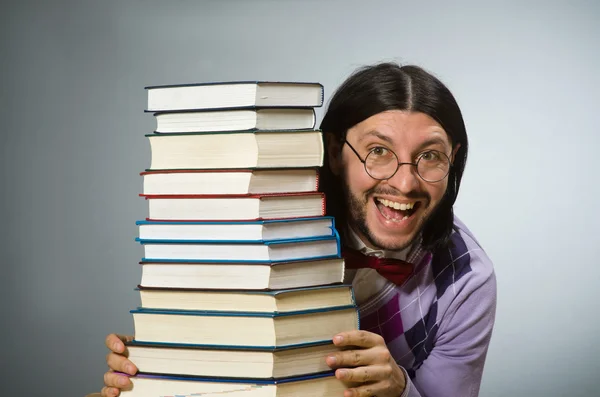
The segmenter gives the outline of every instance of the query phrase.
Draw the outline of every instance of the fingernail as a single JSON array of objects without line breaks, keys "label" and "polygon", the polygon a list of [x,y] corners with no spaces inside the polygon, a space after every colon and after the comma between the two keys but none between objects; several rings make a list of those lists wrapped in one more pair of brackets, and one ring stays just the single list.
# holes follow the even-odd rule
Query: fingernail
[{"label": "fingernail", "polygon": [[334,337],[334,342],[339,343],[343,342],[343,336],[339,335]]},{"label": "fingernail", "polygon": [[120,386],[126,386],[128,383],[128,378],[123,376],[119,377],[119,378],[118,382]]},{"label": "fingernail", "polygon": [[113,351],[118,352],[120,352],[120,347],[122,346],[118,343],[115,343],[113,346]]},{"label": "fingernail", "polygon": [[131,375],[134,375],[134,369],[132,365],[128,364],[125,367],[125,372]]},{"label": "fingernail", "polygon": [[339,377],[344,378],[347,376],[348,372],[345,370],[338,370],[337,375],[338,373]]},{"label": "fingernail", "polygon": [[328,356],[327,359],[331,365],[335,365],[336,361],[336,357],[334,356]]}]

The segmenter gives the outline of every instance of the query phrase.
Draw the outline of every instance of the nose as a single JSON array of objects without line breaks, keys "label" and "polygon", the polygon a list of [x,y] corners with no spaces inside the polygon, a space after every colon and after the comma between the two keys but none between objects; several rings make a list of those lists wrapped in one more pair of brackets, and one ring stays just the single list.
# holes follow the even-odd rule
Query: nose
[{"label": "nose", "polygon": [[420,181],[415,165],[408,163],[402,163],[399,167],[397,171],[388,181],[390,185],[400,191],[401,193],[406,194],[418,190]]}]

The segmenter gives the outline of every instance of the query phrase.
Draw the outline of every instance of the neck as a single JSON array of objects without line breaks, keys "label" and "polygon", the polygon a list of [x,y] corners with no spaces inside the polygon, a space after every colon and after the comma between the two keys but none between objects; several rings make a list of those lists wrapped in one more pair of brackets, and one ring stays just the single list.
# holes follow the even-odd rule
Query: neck
[{"label": "neck", "polygon": [[354,246],[358,246],[363,245],[370,250],[379,251],[383,251],[391,254],[396,253],[405,253],[411,250],[414,245],[416,240],[411,241],[407,246],[401,249],[389,249],[375,245],[362,233],[357,229],[354,225],[347,223],[345,227],[346,231],[345,242]]}]

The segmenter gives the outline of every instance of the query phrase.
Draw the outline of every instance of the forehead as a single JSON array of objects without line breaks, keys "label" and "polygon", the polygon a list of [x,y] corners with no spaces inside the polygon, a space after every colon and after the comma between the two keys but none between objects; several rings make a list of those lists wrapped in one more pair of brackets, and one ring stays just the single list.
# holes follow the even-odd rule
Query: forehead
[{"label": "forehead", "polygon": [[451,139],[439,123],[429,116],[423,113],[397,110],[392,110],[379,113],[368,118],[350,129],[347,136],[357,142],[369,139],[377,139],[387,141],[392,144],[406,145],[417,144],[427,140],[435,139],[446,145],[451,145]]}]

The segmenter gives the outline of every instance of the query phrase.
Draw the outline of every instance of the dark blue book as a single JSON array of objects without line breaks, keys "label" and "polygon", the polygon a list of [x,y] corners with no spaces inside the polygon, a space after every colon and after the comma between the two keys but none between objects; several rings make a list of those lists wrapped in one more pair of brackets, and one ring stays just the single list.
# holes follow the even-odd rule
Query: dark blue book
[{"label": "dark blue book", "polygon": [[342,306],[282,313],[268,312],[201,311],[187,311],[140,309],[132,310],[135,332],[135,340],[140,342],[182,344],[205,346],[235,347],[252,349],[257,348],[274,348],[288,346],[303,346],[309,344],[331,340],[336,333],[359,329],[359,319],[356,305]]},{"label": "dark blue book", "polygon": [[332,372],[282,379],[261,380],[251,379],[231,379],[203,377],[169,376],[149,374],[140,374],[130,378],[133,384],[132,390],[120,392],[122,397],[221,397],[225,396],[232,397],[294,397],[298,396],[317,397],[341,397],[347,388],[356,386],[357,384],[345,383],[335,378]]},{"label": "dark blue book", "polygon": [[331,370],[325,362],[325,357],[341,350],[330,341],[310,344],[301,347],[254,349],[211,347],[199,347],[192,345],[170,344],[150,344],[133,341],[127,343],[128,359],[134,363],[140,372],[168,375],[179,375],[221,378],[252,379],[280,379],[327,372]]}]

